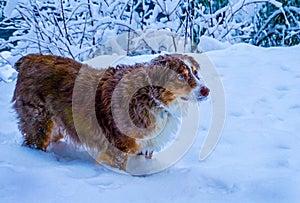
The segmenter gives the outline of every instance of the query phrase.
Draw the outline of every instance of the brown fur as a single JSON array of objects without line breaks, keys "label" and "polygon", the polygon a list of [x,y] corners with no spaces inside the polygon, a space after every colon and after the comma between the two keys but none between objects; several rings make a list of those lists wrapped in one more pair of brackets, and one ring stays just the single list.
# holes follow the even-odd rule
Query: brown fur
[{"label": "brown fur", "polygon": [[[101,151],[101,147],[105,148],[103,143],[108,141],[107,145],[111,145],[125,153],[136,154],[140,154],[140,147],[134,138],[147,137],[147,133],[155,128],[156,120],[155,115],[161,110],[160,104],[168,105],[177,98],[182,95],[188,95],[197,85],[186,65],[180,58],[182,55],[173,56],[169,55],[156,57],[150,63],[138,64],[132,66],[122,65],[102,70],[97,70],[70,59],[57,56],[32,54],[21,58],[15,65],[16,70],[19,71],[16,87],[13,98],[15,108],[19,118],[19,127],[24,137],[24,145],[40,149],[45,151],[50,142],[56,142],[66,134],[70,140],[79,145],[83,145]],[[127,135],[120,131],[115,122],[112,113],[111,105],[112,101],[112,94],[116,87],[126,74],[127,78],[125,83],[120,85],[117,93],[120,102],[129,100],[129,111],[130,119],[117,110],[119,117],[123,118],[130,121],[142,131],[129,131],[130,135]],[[81,126],[75,129],[72,111],[72,98],[78,98],[79,109],[75,109],[79,116],[79,121],[85,122],[85,126]],[[79,95],[74,95],[73,90],[76,78],[80,73],[83,66],[86,70],[86,74],[82,74],[84,81],[79,88]],[[156,79],[155,83],[160,84],[160,86],[146,84],[136,92],[131,92],[128,87],[147,82],[148,77]],[[96,126],[92,118],[92,108],[93,102],[95,102],[96,122],[100,126],[100,130],[86,125]],[[109,157],[102,153],[101,156],[109,162],[117,161],[112,158],[114,152],[107,152]],[[184,76],[186,85],[175,80],[178,75]],[[85,98],[84,95],[88,92],[95,92],[95,98]],[[136,77],[131,78],[129,73],[134,72],[142,73]],[[82,138],[78,136],[78,130],[87,135]],[[121,168],[125,167],[115,163],[110,165]],[[91,87],[93,83],[98,84],[94,90]],[[197,64],[193,67],[193,71],[197,69]],[[107,140],[103,141],[103,134]],[[190,63],[197,63],[194,60]],[[147,128],[149,131],[142,130]],[[127,126],[126,120],[124,125]]]}]

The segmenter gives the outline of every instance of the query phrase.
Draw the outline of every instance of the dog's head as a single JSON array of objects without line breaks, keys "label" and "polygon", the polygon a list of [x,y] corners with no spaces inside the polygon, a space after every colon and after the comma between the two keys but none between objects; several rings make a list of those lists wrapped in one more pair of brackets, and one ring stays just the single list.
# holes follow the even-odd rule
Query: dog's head
[{"label": "dog's head", "polygon": [[168,55],[160,56],[152,60],[155,65],[164,70],[164,72],[158,71],[158,75],[156,76],[160,82],[163,86],[162,97],[160,98],[163,103],[168,104],[175,100],[179,99],[187,101],[190,100],[202,101],[202,100],[206,99],[210,92],[209,88],[205,86],[204,82],[202,81],[198,72],[200,69],[200,67],[196,60],[190,56],[178,54]]}]

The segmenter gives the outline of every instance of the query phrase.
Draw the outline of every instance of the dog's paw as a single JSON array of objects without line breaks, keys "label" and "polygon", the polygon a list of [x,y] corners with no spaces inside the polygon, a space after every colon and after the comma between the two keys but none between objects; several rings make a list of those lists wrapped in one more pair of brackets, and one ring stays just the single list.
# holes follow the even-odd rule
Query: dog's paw
[{"label": "dog's paw", "polygon": [[137,155],[144,156],[145,156],[146,159],[151,159],[153,154],[153,151],[150,151],[146,150],[145,152],[141,151],[142,152],[137,153]]}]

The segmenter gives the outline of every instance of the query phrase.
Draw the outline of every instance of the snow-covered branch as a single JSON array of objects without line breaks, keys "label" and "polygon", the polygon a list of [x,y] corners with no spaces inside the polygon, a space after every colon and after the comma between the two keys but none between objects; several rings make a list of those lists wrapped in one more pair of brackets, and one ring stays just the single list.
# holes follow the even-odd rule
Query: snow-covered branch
[{"label": "snow-covered branch", "polygon": [[[24,0],[15,4],[9,3],[9,7],[5,13],[7,17],[0,23],[0,27],[13,27],[15,31],[14,36],[2,43],[0,47],[7,47],[12,49],[13,54],[18,55],[30,52],[38,52],[55,54],[72,57],[81,60],[85,60],[94,55],[98,48],[103,46],[106,42],[115,37],[123,34],[127,35],[128,46],[132,37],[139,37],[143,31],[150,29],[159,30],[167,30],[173,33],[173,47],[177,50],[177,43],[174,36],[178,35],[185,38],[185,44],[192,45],[188,50],[197,52],[200,36],[204,35],[213,37],[221,41],[229,41],[233,43],[241,41],[261,45],[261,41],[272,34],[280,36],[280,42],[288,40],[294,43],[299,43],[300,11],[299,5],[279,0],[243,0],[231,1],[209,0],[200,1],[196,0],[155,0],[151,1],[139,0],[107,0],[103,1],[83,0],[42,0],[38,1]],[[282,18],[283,25],[276,25],[275,18]],[[146,47],[152,47],[149,43]]]}]

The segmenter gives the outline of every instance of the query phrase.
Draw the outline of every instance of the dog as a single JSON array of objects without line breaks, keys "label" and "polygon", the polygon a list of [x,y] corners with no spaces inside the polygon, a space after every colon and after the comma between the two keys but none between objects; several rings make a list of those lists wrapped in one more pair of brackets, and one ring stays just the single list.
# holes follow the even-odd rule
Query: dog
[{"label": "dog", "polygon": [[18,116],[18,126],[24,138],[23,145],[41,150],[46,151],[50,144],[57,142],[63,138],[67,139],[76,145],[85,147],[91,150],[98,162],[126,171],[126,163],[129,156],[142,156],[150,160],[154,152],[160,150],[170,138],[168,130],[163,129],[170,121],[169,117],[173,114],[172,109],[180,103],[192,100],[201,101],[207,98],[210,90],[201,81],[198,74],[200,67],[196,60],[187,55],[175,54],[158,56],[149,62],[132,65],[119,65],[102,69],[96,69],[87,65],[65,57],[51,55],[31,54],[19,59],[15,64],[15,68],[18,72],[17,82],[12,101]]}]

